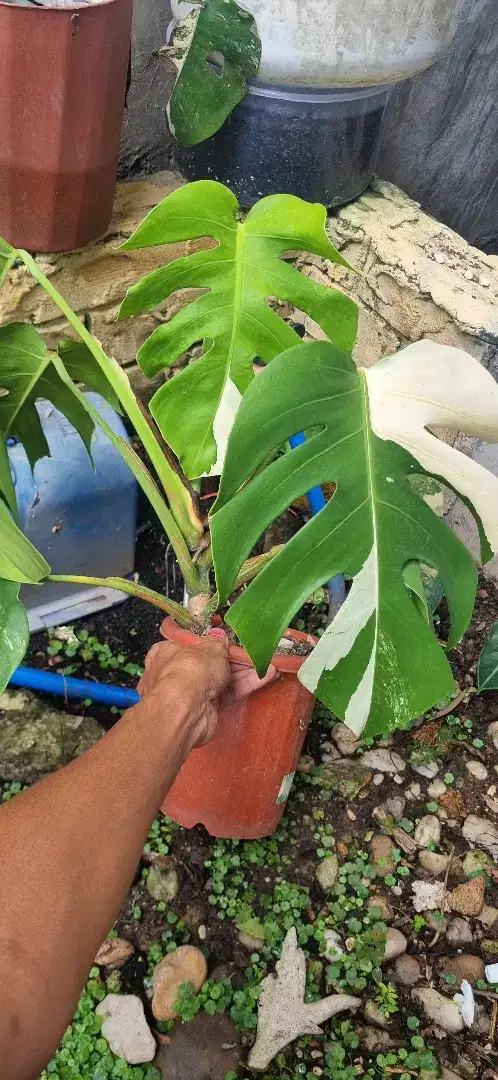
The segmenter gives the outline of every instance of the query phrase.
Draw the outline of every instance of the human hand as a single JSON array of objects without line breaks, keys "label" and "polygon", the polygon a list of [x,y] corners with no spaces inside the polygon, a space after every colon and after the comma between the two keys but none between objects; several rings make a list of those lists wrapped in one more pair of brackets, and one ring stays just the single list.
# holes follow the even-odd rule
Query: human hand
[{"label": "human hand", "polygon": [[155,644],[146,656],[144,673],[137,687],[141,697],[155,700],[160,708],[173,696],[177,701],[180,715],[186,715],[190,749],[204,745],[215,736],[219,712],[250,694],[278,677],[277,669],[272,665],[263,679],[259,679],[253,668],[229,661],[228,652],[229,642],[224,631],[218,628],[209,631],[207,636],[196,638],[192,645],[182,645],[171,641]]}]

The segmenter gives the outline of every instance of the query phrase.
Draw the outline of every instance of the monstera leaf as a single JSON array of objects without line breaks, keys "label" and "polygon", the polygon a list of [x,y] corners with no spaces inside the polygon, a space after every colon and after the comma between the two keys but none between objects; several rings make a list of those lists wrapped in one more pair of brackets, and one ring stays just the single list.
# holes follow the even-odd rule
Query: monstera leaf
[{"label": "monstera leaf", "polygon": [[326,209],[285,194],[266,198],[253,207],[243,223],[237,221],[238,202],[226,187],[213,181],[201,181],[180,188],[167,197],[146,218],[123,247],[127,250],[211,236],[218,244],[178,259],[147,276],[129,290],[120,310],[120,318],[152,310],[178,289],[193,288],[208,290],[169,321],[159,326],[138,352],[138,363],[149,378],[171,365],[196,342],[203,341],[203,355],[165,383],[153,397],[149,407],[163,435],[177,455],[188,478],[195,478],[211,471],[220,472],[230,427],[240,400],[254,378],[253,361],[257,356],[265,363],[299,342],[298,334],[269,307],[267,297],[274,296],[308,313],[337,345],[351,352],[357,328],[357,307],[345,294],[313,282],[280,258],[287,250],[306,250],[347,266],[325,235]]},{"label": "monstera leaf", "polygon": [[0,694],[4,690],[13,672],[22,660],[27,648],[29,640],[29,630],[27,614],[24,607],[18,599],[20,584],[11,581],[0,580]]},{"label": "monstera leaf", "polygon": [[[463,431],[491,442],[498,442],[498,387],[489,373],[474,359],[460,350],[422,341],[366,369],[357,369],[349,356],[327,342],[304,344],[277,359],[251,386],[240,407],[230,439],[218,498],[212,514],[213,551],[221,603],[228,599],[241,564],[268,524],[308,489],[325,482],[335,482],[337,489],[325,508],[294,537],[229,609],[227,618],[262,674],[289,620],[316,587],[341,572],[353,581],[346,601],[301,669],[300,680],[357,733],[377,734],[405,723],[453,690],[452,672],[423,612],[417,609],[403,575],[405,566],[414,561],[438,570],[451,614],[450,649],[461,638],[472,616],[477,571],[469,552],[408,482],[410,475],[430,473],[462,495],[480,524],[484,559],[498,548],[498,478],[426,430],[434,426]],[[315,431],[305,444],[265,466],[268,455],[298,431],[315,427]]]},{"label": "monstera leaf", "polygon": [[[235,0],[204,0],[198,15],[193,35],[182,63],[169,105],[169,117],[172,130],[181,144],[189,146],[202,142],[216,132],[247,92],[247,80],[257,75],[261,56],[261,44],[252,15],[238,6]],[[214,53],[215,64],[207,62]],[[166,48],[165,52],[172,56],[172,50]]]}]

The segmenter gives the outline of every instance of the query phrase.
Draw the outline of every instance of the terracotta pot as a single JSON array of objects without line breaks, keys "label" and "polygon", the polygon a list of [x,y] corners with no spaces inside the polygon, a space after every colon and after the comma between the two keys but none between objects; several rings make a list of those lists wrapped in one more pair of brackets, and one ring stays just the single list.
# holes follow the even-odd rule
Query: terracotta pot
[{"label": "terracotta pot", "polygon": [[[201,822],[212,836],[239,839],[254,839],[269,835],[275,831],[282,817],[313,709],[315,698],[298,682],[297,673],[305,658],[278,653],[271,660],[280,673],[279,679],[220,713],[219,733],[215,741],[190,753],[161,809],[170,817],[188,829]],[[181,628],[171,619],[167,619],[164,628],[169,639],[183,644],[195,644],[195,635]],[[251,660],[242,648],[230,646],[230,659],[251,667]],[[286,635],[297,641],[314,641],[309,635],[289,630]]]},{"label": "terracotta pot", "polygon": [[110,0],[68,8],[0,3],[0,235],[14,246],[40,252],[57,252],[81,247],[105,232],[111,219],[129,60],[133,0]]}]

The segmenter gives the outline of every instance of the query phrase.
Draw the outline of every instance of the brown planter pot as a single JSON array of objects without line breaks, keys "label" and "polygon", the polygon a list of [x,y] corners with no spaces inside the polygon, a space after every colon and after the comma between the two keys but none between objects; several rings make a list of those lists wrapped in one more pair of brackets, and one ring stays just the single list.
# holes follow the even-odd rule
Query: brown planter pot
[{"label": "brown planter pot", "polygon": [[129,57],[133,0],[109,0],[103,3],[67,8],[23,7],[0,2],[0,235],[13,245],[42,253],[78,249],[103,233],[110,222],[116,178]]},{"label": "brown planter pot", "polygon": [[[219,722],[219,733],[214,742],[191,753],[181,769],[162,807],[163,812],[188,829],[201,822],[212,836],[239,839],[256,839],[273,833],[282,818],[316,699],[298,682],[297,673],[305,658],[276,653],[272,661],[280,673],[279,679],[221,712]],[[162,631],[171,640],[186,644],[195,644],[195,635],[181,628],[169,617]],[[240,664],[252,666],[250,659],[243,649],[231,646],[230,658]],[[290,630],[286,634],[296,640],[311,641],[309,635]]]}]

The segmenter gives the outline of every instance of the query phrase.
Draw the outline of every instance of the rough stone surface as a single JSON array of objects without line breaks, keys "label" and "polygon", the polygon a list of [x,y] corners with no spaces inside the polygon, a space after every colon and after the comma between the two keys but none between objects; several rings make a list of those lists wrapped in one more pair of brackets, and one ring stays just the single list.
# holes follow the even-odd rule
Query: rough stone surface
[{"label": "rough stone surface", "polygon": [[387,1030],[390,1028],[390,1021],[389,1019],[382,1010],[373,1000],[370,999],[366,1001],[364,1008],[364,1015],[366,1020],[370,1023]]},{"label": "rough stone surface", "polygon": [[455,947],[459,947],[473,943],[473,936],[471,927],[468,921],[463,918],[457,917],[451,921],[446,931],[446,938],[449,944]]},{"label": "rough stone surface", "polygon": [[474,815],[469,815],[464,822],[462,829],[462,834],[465,839],[472,843],[476,843],[490,853],[495,861],[498,862],[498,827],[488,820]]},{"label": "rough stone surface", "polygon": [[493,866],[493,861],[489,855],[484,851],[480,851],[478,848],[472,851],[468,851],[462,861],[462,869],[465,875],[470,875],[480,871],[485,870]]},{"label": "rough stone surface", "polygon": [[372,779],[372,772],[362,762],[348,759],[342,759],[325,764],[322,769],[322,778],[326,785],[330,787],[331,792],[336,792],[347,800],[354,800],[359,793]]},{"label": "rough stone surface", "polygon": [[134,954],[135,950],[132,943],[122,938],[116,937],[109,937],[102,944],[96,956],[94,961],[97,966],[106,966],[114,968],[119,968]]},{"label": "rough stone surface", "polygon": [[392,859],[392,853],[394,849],[394,845],[390,837],[384,834],[377,834],[371,839],[370,848],[371,860],[376,869],[378,874],[383,877],[393,872],[394,867],[394,863]]},{"label": "rough stone surface", "polygon": [[129,1064],[140,1064],[152,1061],[156,1052],[156,1043],[145,1018],[144,1008],[140,999],[134,995],[124,995],[110,994],[96,1007],[96,1014],[104,1018],[101,1031],[102,1036],[108,1043],[113,1053]]},{"label": "rough stone surface", "polygon": [[472,986],[480,979],[484,979],[485,969],[484,961],[479,957],[472,954],[464,954],[466,953],[451,957],[443,957],[440,963],[439,970],[441,975],[449,974],[456,976],[457,984],[460,985],[463,980],[467,980]]},{"label": "rough stone surface", "polygon": [[440,909],[443,902],[445,893],[444,884],[442,881],[420,881],[412,881],[413,905],[416,912],[434,911]]},{"label": "rough stone surface", "polygon": [[407,944],[407,940],[404,934],[395,928],[389,927],[387,931],[384,957],[381,963],[385,963],[394,959],[406,952]]},{"label": "rough stone surface", "polygon": [[226,1014],[217,1014],[210,1016],[201,1010],[189,1024],[177,1024],[169,1034],[169,1043],[160,1049],[153,1063],[161,1074],[163,1080],[223,1080],[228,1072],[237,1072],[239,1062],[242,1052],[237,1028]]},{"label": "rough stone surface", "polygon": [[[161,865],[158,860],[149,865],[146,881],[146,887],[149,894],[156,902],[163,902],[168,903],[173,900],[177,896],[179,888],[178,874],[173,865]],[[165,859],[166,863],[170,860]]]},{"label": "rough stone surface", "polygon": [[435,876],[439,876],[445,873],[450,859],[449,855],[442,854],[427,850],[420,850],[418,857],[418,862],[423,869]]},{"label": "rough stone surface", "polygon": [[488,771],[482,762],[475,760],[466,762],[466,769],[469,774],[477,780],[482,781],[486,780],[488,776]]},{"label": "rough stone surface", "polygon": [[397,752],[388,748],[376,748],[363,753],[361,760],[363,765],[375,771],[392,774],[401,772],[405,770],[406,766],[405,762]]},{"label": "rough stone surface", "polygon": [[207,976],[207,966],[205,958],[202,952],[193,946],[185,945],[166,955],[154,969],[153,978],[154,995],[152,1005],[153,1014],[157,1019],[162,1021],[176,1019],[177,1015],[173,1007],[177,999],[179,986],[183,983],[190,982],[196,992],[200,990]]},{"label": "rough stone surface", "polygon": [[398,957],[395,962],[394,969],[394,981],[406,987],[413,987],[418,981],[420,977],[420,965],[415,956],[405,954]]},{"label": "rough stone surface", "polygon": [[426,815],[420,821],[415,828],[414,839],[417,844],[420,848],[426,848],[431,843],[439,843],[441,832],[441,826],[437,817],[433,815]]},{"label": "rough stone surface", "polygon": [[494,721],[488,725],[488,734],[496,750],[498,750],[498,721]]},{"label": "rough stone surface", "polygon": [[31,783],[65,765],[95,744],[104,732],[98,722],[89,717],[75,716],[52,708],[34,694],[27,691],[4,691],[0,698],[0,776],[5,782],[17,781],[24,783]]},{"label": "rough stone surface", "polygon": [[447,900],[450,910],[459,914],[470,917],[479,915],[482,910],[484,900],[485,888],[485,881],[483,877],[474,877],[467,882],[458,886],[448,894]]},{"label": "rough stone surface", "polygon": [[331,732],[331,737],[343,757],[350,756],[354,754],[360,745],[360,741],[354,733],[346,724],[339,722],[333,728]]},{"label": "rough stone surface", "polygon": [[315,876],[320,885],[325,892],[333,888],[337,878],[339,867],[339,862],[337,856],[333,854],[321,861],[316,871]]},{"label": "rough stone surface", "polygon": [[422,987],[412,990],[412,999],[423,1008],[426,1017],[449,1034],[456,1034],[463,1030],[464,1024],[458,1004],[433,989],[426,987]]}]

